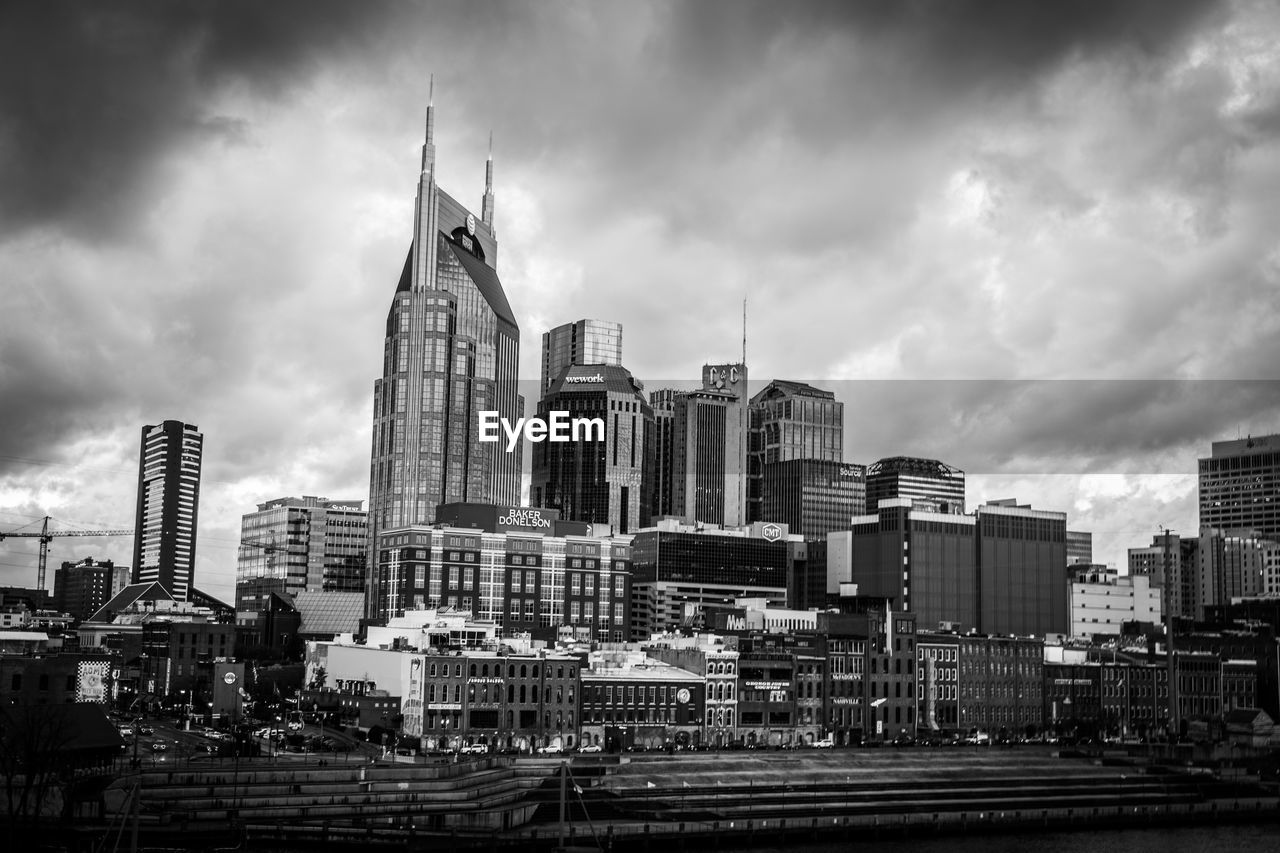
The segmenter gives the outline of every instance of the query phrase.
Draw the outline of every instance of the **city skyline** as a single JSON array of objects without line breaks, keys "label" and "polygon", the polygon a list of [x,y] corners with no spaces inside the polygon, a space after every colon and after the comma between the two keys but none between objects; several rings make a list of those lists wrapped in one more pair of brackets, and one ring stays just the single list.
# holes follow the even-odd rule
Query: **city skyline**
[{"label": "city skyline", "polygon": [[[8,9],[1,35],[7,146],[0,156],[0,262],[10,272],[0,336],[0,530],[27,526],[46,513],[75,526],[129,527],[135,499],[138,428],[170,418],[200,424],[206,440],[195,585],[230,599],[241,516],[266,499],[300,493],[368,497],[369,390],[379,371],[388,290],[402,266],[430,74],[435,73],[440,185],[473,202],[485,187],[478,157],[492,130],[502,277],[523,334],[526,413],[537,399],[536,340],[551,327],[591,316],[625,326],[628,369],[650,389],[697,381],[698,365],[739,359],[742,298],[747,298],[751,393],[775,378],[812,382],[846,404],[845,461],[864,465],[895,454],[936,458],[966,471],[970,503],[1008,497],[1067,514],[1070,528],[1094,531],[1097,558],[1120,565],[1162,525],[1195,534],[1196,464],[1216,441],[1280,431],[1276,300],[1280,255],[1270,223],[1280,219],[1277,158],[1280,20],[1270,4],[1239,2],[1024,9],[1003,4],[771,6],[499,7],[481,17],[467,4],[257,7],[96,8],[55,2]],[[55,541],[51,560],[130,559],[128,540]],[[0,584],[34,584],[35,546],[11,539],[0,545]],[[499,45],[503,61],[473,61]]]}]

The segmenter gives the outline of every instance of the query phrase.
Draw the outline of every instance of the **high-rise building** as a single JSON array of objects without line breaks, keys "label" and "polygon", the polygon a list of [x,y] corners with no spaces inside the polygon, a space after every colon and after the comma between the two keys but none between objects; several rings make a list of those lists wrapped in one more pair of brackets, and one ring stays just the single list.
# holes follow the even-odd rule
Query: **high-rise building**
[{"label": "high-rise building", "polygon": [[947,514],[965,514],[965,480],[963,471],[936,460],[905,457],[894,457],[880,460],[868,467],[866,474],[867,513],[875,513],[881,499],[911,499],[913,506],[922,510]]},{"label": "high-rise building", "polygon": [[788,550],[801,540],[788,534],[781,525],[757,523],[739,528],[706,529],[669,519],[656,522],[654,527],[636,533],[632,539],[632,641],[647,640],[652,633],[680,626],[685,617],[702,608],[733,606],[738,598],[761,598],[775,606],[785,606],[787,595]]},{"label": "high-rise building", "polygon": [[848,529],[852,518],[866,513],[865,467],[832,460],[798,458],[785,461],[767,462],[763,467],[763,475],[758,481],[763,484],[762,520],[787,524],[791,532],[808,539],[824,539],[828,532]]},{"label": "high-rise building", "polygon": [[[802,459],[841,462],[843,458],[843,403],[836,401],[833,393],[796,381],[774,380],[751,398],[749,406],[748,472],[747,521],[782,520],[762,514],[766,499],[765,468],[768,464]],[[793,524],[793,532],[800,532]]]},{"label": "high-rise building", "polygon": [[[450,502],[520,504],[522,445],[507,450],[506,441],[480,442],[480,412],[493,412],[513,424],[524,412],[524,402],[517,389],[520,332],[496,269],[497,243],[495,235],[492,156],[487,163],[481,217],[477,217],[437,185],[434,137],[434,108],[429,106],[415,209],[413,239],[388,313],[382,376],[375,384],[370,477],[369,538],[371,549],[383,530],[433,522],[437,505]],[[367,592],[369,607],[377,600],[374,574],[371,570]],[[370,569],[378,565],[371,553]]]},{"label": "high-rise building", "polygon": [[272,592],[293,595],[303,591],[360,593],[364,592],[368,554],[368,524],[362,501],[332,501],[324,497],[305,496],[300,498],[286,497],[259,504],[257,511],[243,515],[237,570],[235,609],[247,611],[264,609]]},{"label": "high-rise building", "polygon": [[1084,565],[1089,565],[1093,564],[1092,549],[1092,533],[1087,531],[1075,531],[1068,530],[1066,536],[1067,566]]},{"label": "high-rise building", "polygon": [[702,389],[675,395],[673,410],[672,514],[680,516],[686,523],[704,523],[736,527],[745,524],[746,508],[747,414],[747,367],[742,364],[703,365]]},{"label": "high-rise building", "polygon": [[[921,625],[948,623],[962,630],[975,629],[986,633],[1042,636],[1069,631],[1068,583],[1065,574],[1065,513],[1039,511],[1007,501],[984,504],[969,516],[920,509],[911,497],[883,500],[877,513],[854,518],[847,547],[843,536],[829,535],[827,559],[828,582],[852,581],[861,595],[887,598],[918,615]],[[831,576],[848,566],[849,577]],[[847,556],[836,549],[848,547]]]},{"label": "high-rise building", "polygon": [[651,517],[655,519],[675,514],[673,479],[676,435],[674,418],[676,401],[682,392],[671,389],[658,389],[650,393],[649,400],[654,416],[653,447],[653,464],[649,475],[651,504]]},{"label": "high-rise building", "polygon": [[622,325],[615,322],[591,319],[582,319],[553,328],[542,335],[542,361],[540,393],[544,393],[566,368],[573,365],[605,365],[622,366]]},{"label": "high-rise building", "polygon": [[564,412],[570,422],[598,420],[604,425],[599,440],[545,441],[533,444],[530,500],[533,506],[558,509],[565,520],[609,525],[613,533],[628,533],[650,524],[651,505],[647,472],[652,470],[652,411],[643,394],[643,386],[622,366],[591,364],[564,367],[546,390],[538,405],[538,416],[549,421],[552,412]]},{"label": "high-rise building", "polygon": [[197,426],[168,419],[161,424],[144,426],[142,430],[132,579],[132,583],[158,582],[178,601],[189,601],[193,582],[196,548],[199,491],[202,459],[203,436]]},{"label": "high-rise building", "polygon": [[452,607],[498,625],[507,632],[528,632],[537,639],[553,640],[564,625],[586,640],[625,641],[631,606],[631,536],[592,537],[585,524],[561,521],[553,510],[469,504],[441,506],[436,524],[383,531],[378,542],[379,599],[374,612],[379,621],[405,615],[406,611]]},{"label": "high-rise building", "polygon": [[128,584],[130,574],[128,566],[115,566],[111,560],[95,561],[90,557],[78,563],[65,562],[55,571],[54,580],[53,607],[60,612],[69,614],[79,620],[85,620],[109,601]]},{"label": "high-rise building", "polygon": [[1199,527],[1225,530],[1256,530],[1263,538],[1280,539],[1280,434],[1233,440],[1213,442],[1210,458],[1199,459]]}]

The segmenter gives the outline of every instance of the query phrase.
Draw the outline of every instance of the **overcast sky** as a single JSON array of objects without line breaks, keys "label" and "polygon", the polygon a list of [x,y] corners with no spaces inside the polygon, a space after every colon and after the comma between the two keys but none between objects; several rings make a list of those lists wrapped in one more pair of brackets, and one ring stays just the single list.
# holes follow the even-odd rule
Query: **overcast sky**
[{"label": "overcast sky", "polygon": [[[445,190],[479,211],[488,135],[494,132],[499,272],[522,328],[522,375],[536,380],[542,330],[584,316],[623,322],[625,364],[651,388],[698,376],[701,363],[740,356],[742,298],[749,298],[748,362],[753,379],[800,378],[834,389],[846,403],[846,459],[863,463],[894,454],[939,457],[970,472],[969,500],[1008,497],[1068,513],[1070,527],[1094,531],[1096,558],[1117,563],[1162,525],[1195,532],[1195,465],[1213,440],[1280,430],[1280,8],[1274,2],[1137,2],[543,3],[31,2],[0,6],[0,532],[54,517],[64,527],[133,527],[140,426],[170,418],[196,423],[206,435],[196,585],[231,599],[240,517],[265,499],[305,494],[367,499],[372,387],[379,374],[385,317],[408,246],[429,77],[434,72],[439,177]],[[127,539],[55,539],[50,565],[90,555],[131,562]],[[34,585],[35,541],[0,543],[0,584]]]}]

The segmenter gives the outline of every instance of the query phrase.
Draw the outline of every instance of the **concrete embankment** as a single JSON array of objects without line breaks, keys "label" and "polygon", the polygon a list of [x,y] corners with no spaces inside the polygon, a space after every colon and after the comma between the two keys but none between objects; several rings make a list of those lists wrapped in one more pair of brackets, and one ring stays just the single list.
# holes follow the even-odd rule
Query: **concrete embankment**
[{"label": "concrete embankment", "polygon": [[[703,754],[667,756],[582,756],[569,761],[568,839],[615,849],[741,848],[878,836],[1015,831],[1028,829],[1271,820],[1280,817],[1280,797],[1250,780],[1125,761],[1061,758],[1047,751],[980,749],[915,749]],[[249,849],[265,850],[329,850],[384,846],[402,849],[548,849],[558,843],[561,759],[513,759],[503,757],[453,764],[188,772],[144,774],[143,846],[162,849],[171,835],[192,840],[218,827]]]}]

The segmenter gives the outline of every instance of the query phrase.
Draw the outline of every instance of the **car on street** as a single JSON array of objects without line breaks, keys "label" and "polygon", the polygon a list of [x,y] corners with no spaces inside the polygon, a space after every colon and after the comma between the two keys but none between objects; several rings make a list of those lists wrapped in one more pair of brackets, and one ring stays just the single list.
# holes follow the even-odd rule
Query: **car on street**
[{"label": "car on street", "polygon": [[154,753],[164,752],[168,750],[168,744],[163,741],[157,741],[152,743],[150,749]]},{"label": "car on street", "polygon": [[579,747],[579,752],[585,754],[598,753],[602,753],[602,747],[599,745],[586,745]]},{"label": "car on street", "polygon": [[459,750],[463,754],[486,754],[490,751],[486,744],[476,743],[474,744],[463,745]]},{"label": "car on street", "polygon": [[556,745],[547,745],[537,749],[537,754],[548,755],[558,755],[562,753],[561,747]]}]

